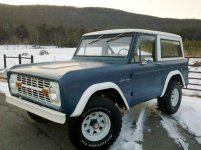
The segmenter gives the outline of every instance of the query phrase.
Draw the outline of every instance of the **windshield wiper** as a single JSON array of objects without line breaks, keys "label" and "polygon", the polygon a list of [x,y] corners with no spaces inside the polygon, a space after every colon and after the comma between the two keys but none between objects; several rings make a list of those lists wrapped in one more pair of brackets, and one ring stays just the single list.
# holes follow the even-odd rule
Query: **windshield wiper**
[{"label": "windshield wiper", "polygon": [[100,35],[99,37],[92,41],[87,44],[92,44],[96,42],[100,41],[103,36],[104,35]]},{"label": "windshield wiper", "polygon": [[106,41],[106,42],[110,42],[120,38],[120,36],[124,34],[125,33],[121,33],[116,36]]}]

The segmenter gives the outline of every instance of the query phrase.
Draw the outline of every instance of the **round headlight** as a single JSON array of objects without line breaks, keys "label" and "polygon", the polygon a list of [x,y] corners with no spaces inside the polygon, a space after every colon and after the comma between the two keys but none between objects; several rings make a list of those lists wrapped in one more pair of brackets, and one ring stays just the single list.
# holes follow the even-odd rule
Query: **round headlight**
[{"label": "round headlight", "polygon": [[48,95],[49,93],[49,98],[51,102],[51,104],[55,105],[59,107],[61,106],[61,102],[60,93],[59,84],[56,82],[51,81],[50,83],[49,90]]},{"label": "round headlight", "polygon": [[17,87],[16,88],[16,83],[17,79],[15,75],[11,75],[10,77],[9,84],[10,82],[10,87],[12,91],[16,91]]},{"label": "round headlight", "polygon": [[56,102],[57,98],[57,96],[56,89],[52,86],[50,86],[49,91],[49,97],[52,102]]}]

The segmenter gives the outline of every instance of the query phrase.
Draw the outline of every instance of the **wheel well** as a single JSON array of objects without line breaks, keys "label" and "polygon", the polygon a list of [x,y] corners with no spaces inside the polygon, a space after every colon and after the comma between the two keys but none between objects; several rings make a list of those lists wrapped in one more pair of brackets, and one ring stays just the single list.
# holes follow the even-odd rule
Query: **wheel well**
[{"label": "wheel well", "polygon": [[110,88],[112,89],[107,89],[98,91],[94,93],[91,97],[98,97],[96,96],[101,97],[105,97],[112,101],[112,102],[117,103],[118,106],[123,109],[127,109],[125,104],[121,96],[117,90],[115,89],[114,89]]},{"label": "wheel well", "polygon": [[179,84],[183,87],[184,86],[183,83],[181,76],[178,74],[173,76],[172,76],[170,80],[174,80],[179,82]]}]

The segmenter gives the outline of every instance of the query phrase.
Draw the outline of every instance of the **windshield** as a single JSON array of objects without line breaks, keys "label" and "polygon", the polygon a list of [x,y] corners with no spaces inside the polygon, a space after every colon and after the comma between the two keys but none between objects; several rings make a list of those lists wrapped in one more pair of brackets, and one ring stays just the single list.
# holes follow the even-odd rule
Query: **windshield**
[{"label": "windshield", "polygon": [[76,56],[94,56],[113,57],[127,57],[130,48],[132,37],[132,35],[128,35],[118,34],[117,35],[109,36],[109,37],[105,35],[100,35],[95,38],[85,39],[82,40],[80,45],[75,55]]}]

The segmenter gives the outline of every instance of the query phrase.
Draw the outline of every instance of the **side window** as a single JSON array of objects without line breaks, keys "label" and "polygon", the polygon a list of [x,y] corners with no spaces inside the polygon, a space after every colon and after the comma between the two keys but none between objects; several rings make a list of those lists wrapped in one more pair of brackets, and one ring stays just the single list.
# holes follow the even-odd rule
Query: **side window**
[{"label": "side window", "polygon": [[165,58],[178,57],[182,57],[181,45],[179,41],[174,41],[161,39],[161,58]]},{"label": "side window", "polygon": [[156,43],[156,38],[155,36],[147,35],[142,35],[138,36],[138,38],[136,46],[135,54],[134,58],[134,62],[138,62],[151,61],[155,61],[156,59],[155,53]]}]

